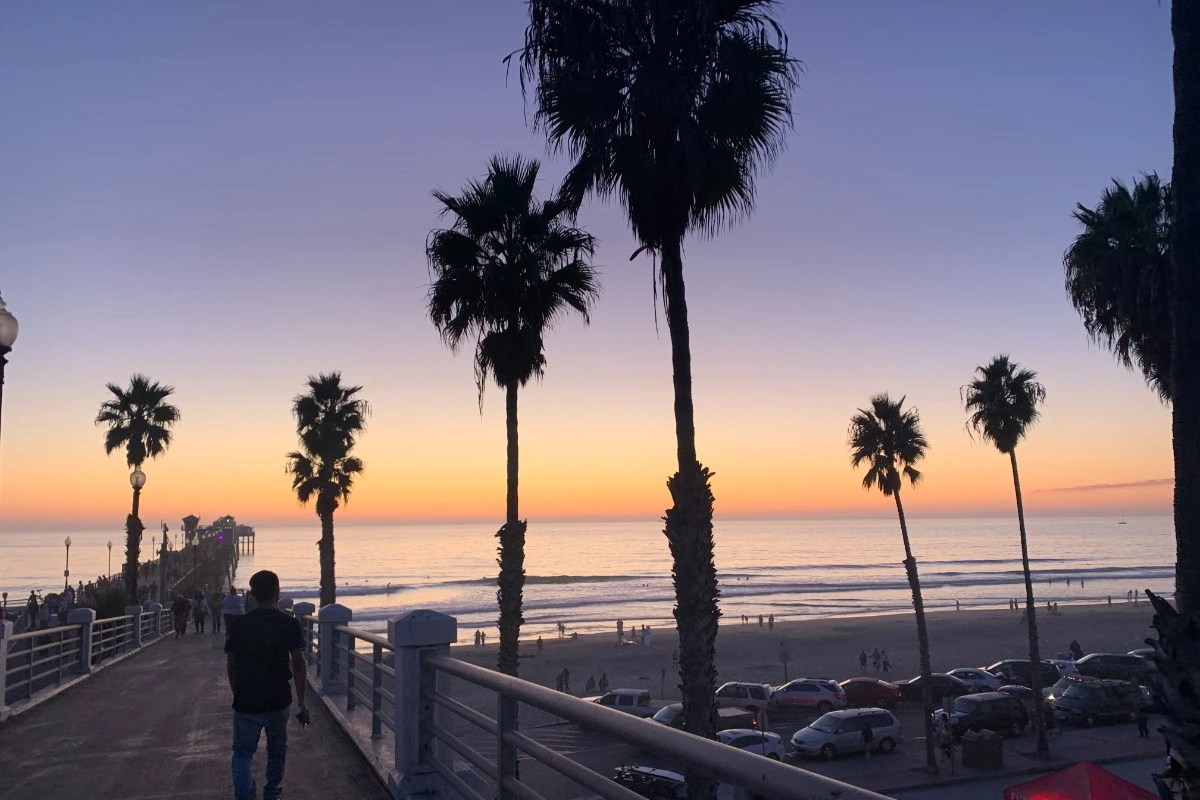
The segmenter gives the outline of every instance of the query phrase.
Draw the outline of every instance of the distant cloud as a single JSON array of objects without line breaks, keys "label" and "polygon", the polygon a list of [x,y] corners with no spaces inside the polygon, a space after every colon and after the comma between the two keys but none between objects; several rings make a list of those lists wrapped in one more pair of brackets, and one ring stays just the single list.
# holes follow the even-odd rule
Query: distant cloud
[{"label": "distant cloud", "polygon": [[1035,493],[1050,493],[1083,492],[1115,490],[1134,488],[1161,486],[1169,486],[1174,484],[1174,478],[1161,478],[1121,483],[1109,483],[1035,490]]}]

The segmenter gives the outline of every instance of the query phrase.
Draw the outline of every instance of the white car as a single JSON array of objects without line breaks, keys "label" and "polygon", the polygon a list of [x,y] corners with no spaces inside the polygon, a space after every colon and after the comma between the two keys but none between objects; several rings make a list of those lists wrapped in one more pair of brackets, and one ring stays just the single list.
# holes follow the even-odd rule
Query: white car
[{"label": "white car", "polygon": [[800,678],[775,688],[772,697],[777,709],[813,709],[823,714],[833,710],[845,708],[847,704],[845,690],[834,681]]},{"label": "white car", "polygon": [[984,670],[976,668],[957,668],[950,671],[946,674],[956,677],[965,682],[975,691],[996,691],[1003,683],[998,677]]},{"label": "white car", "polygon": [[786,756],[786,749],[780,736],[770,732],[764,733],[750,729],[731,729],[722,731],[717,734],[718,740],[723,743],[742,750],[765,756],[773,760],[782,761]]},{"label": "white car", "polygon": [[798,757],[818,757],[829,760],[843,754],[876,750],[882,753],[890,753],[903,739],[901,724],[891,712],[878,708],[863,709],[834,711],[824,715],[792,735],[791,743]]},{"label": "white car", "polygon": [[730,707],[743,708],[754,711],[762,710],[767,711],[773,711],[775,706],[772,699],[773,689],[769,684],[762,684],[735,681],[725,683],[715,691],[716,705],[721,708]]},{"label": "white car", "polygon": [[1078,676],[1079,672],[1073,661],[1066,659],[1045,659],[1047,662],[1056,666],[1063,677],[1069,677]]}]

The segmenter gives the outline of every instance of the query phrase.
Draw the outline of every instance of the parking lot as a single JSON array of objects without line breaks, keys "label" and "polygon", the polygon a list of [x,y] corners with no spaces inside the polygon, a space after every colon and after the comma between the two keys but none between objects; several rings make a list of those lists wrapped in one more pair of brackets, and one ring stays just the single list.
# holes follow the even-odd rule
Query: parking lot
[{"label": "parking lot", "polygon": [[[976,774],[995,777],[995,772],[979,773],[965,769],[957,762],[940,761],[940,777],[932,780],[925,772],[924,735],[921,710],[916,706],[903,704],[892,710],[903,726],[904,742],[892,754],[852,755],[828,761],[817,759],[791,760],[787,762],[811,772],[881,792],[926,784],[949,778],[959,779]],[[621,765],[645,765],[678,771],[678,765],[571,724],[550,724],[524,729],[525,734],[601,774],[610,775]],[[1060,728],[1050,742],[1055,763],[1070,763],[1081,759],[1100,760],[1112,757],[1152,756],[1165,750],[1160,736],[1138,739],[1135,725],[1128,723],[1090,728]],[[532,759],[521,758],[521,777],[543,796],[568,799],[592,797],[591,793]],[[1005,772],[1018,773],[1047,764],[1032,760],[1036,742],[1030,731],[1019,737],[1005,739]],[[788,742],[795,731],[811,722],[818,715],[796,713],[773,718],[767,728]],[[473,736],[470,743],[486,755],[494,752],[494,739]]]}]

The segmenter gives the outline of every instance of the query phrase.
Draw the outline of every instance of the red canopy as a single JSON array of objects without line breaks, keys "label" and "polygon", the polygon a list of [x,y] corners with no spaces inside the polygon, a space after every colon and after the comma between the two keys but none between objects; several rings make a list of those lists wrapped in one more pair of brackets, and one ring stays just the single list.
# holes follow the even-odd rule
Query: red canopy
[{"label": "red canopy", "polygon": [[1004,793],[1005,800],[1159,800],[1158,795],[1143,789],[1107,771],[1091,762],[1080,762],[1058,772],[1007,788]]}]

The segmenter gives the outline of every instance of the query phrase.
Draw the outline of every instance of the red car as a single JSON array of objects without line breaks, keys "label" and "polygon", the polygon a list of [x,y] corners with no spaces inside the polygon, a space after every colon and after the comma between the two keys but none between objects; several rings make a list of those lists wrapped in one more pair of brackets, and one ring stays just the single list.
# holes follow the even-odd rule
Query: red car
[{"label": "red car", "polygon": [[886,681],[865,677],[855,677],[839,683],[845,693],[847,705],[851,707],[871,707],[890,708],[900,699],[901,695],[899,687]]}]

